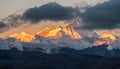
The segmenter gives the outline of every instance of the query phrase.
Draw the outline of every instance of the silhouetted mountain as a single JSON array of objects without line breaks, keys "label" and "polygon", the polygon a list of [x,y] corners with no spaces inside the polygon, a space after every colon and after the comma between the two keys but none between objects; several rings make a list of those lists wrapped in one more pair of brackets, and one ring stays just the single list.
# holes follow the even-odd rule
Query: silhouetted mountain
[{"label": "silhouetted mountain", "polygon": [[81,55],[73,54],[75,55],[71,54],[48,54],[37,52],[27,52],[13,51],[7,50],[9,51],[1,50],[0,51],[0,68],[5,69],[120,69],[119,63],[120,65],[120,59],[119,57],[107,58],[98,56],[90,55]]},{"label": "silhouetted mountain", "polygon": [[60,48],[59,53],[73,54],[85,54],[96,55],[100,56],[111,57],[120,56],[120,50],[119,49],[107,50],[107,46],[101,46],[95,47],[96,46],[89,48],[88,48],[81,50],[74,50],[76,49],[66,47]]}]

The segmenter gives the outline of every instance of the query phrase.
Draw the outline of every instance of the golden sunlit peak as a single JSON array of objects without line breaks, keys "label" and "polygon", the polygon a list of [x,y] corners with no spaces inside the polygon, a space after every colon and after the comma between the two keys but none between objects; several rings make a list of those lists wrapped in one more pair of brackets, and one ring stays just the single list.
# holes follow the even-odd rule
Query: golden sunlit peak
[{"label": "golden sunlit peak", "polygon": [[77,31],[73,30],[75,29],[69,25],[68,26],[62,27],[61,26],[49,27],[44,28],[44,29],[36,34],[32,35],[34,34],[30,34],[23,32],[22,32],[18,34],[13,34],[8,37],[10,37],[14,38],[19,41],[22,42],[31,42],[36,39],[35,36],[36,35],[43,37],[50,38],[57,38],[55,39],[61,38],[65,35],[66,35],[72,38],[73,39],[81,39],[82,38]]},{"label": "golden sunlit peak", "polygon": [[100,38],[105,39],[109,39],[113,41],[117,39],[116,38],[114,35],[110,34],[104,34],[100,36]]},{"label": "golden sunlit peak", "polygon": [[61,38],[64,34],[71,37],[71,38],[76,39],[80,39],[82,37],[78,34],[80,33],[77,33],[74,29],[74,28],[69,25],[68,25],[64,27],[59,26],[53,27],[49,27],[45,28],[41,31],[36,34],[43,37],[57,38]]},{"label": "golden sunlit peak", "polygon": [[35,36],[31,34],[28,34],[24,32],[19,33],[21,34],[13,34],[8,37],[16,38],[16,40],[23,42],[33,42],[31,41],[35,40]]},{"label": "golden sunlit peak", "polygon": [[74,30],[75,29],[71,26],[69,24],[67,27],[66,25],[63,29],[63,30],[65,33],[67,35],[74,39],[81,39],[82,38],[78,32]]},{"label": "golden sunlit peak", "polygon": [[41,31],[36,34],[43,37],[45,37],[58,38],[62,37],[63,33],[62,35],[61,29],[63,29],[59,26],[55,26],[57,27],[47,27],[45,28]]}]

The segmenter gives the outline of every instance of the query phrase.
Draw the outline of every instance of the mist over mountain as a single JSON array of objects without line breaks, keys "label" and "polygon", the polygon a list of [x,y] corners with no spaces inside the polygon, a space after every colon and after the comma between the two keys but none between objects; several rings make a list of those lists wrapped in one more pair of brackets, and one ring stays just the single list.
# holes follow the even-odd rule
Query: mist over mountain
[{"label": "mist over mountain", "polygon": [[[81,54],[86,54],[102,56],[118,56],[120,55],[119,48],[120,41],[119,43],[119,37],[113,36],[115,35],[109,34],[97,35],[94,31],[86,30],[80,30],[73,27],[75,26],[69,25],[67,26],[63,27],[58,26],[58,27],[49,27],[44,29],[38,33],[34,35],[33,35],[23,32],[19,34],[12,34],[9,38],[3,39],[1,39],[1,43],[0,44],[3,46],[0,46],[0,49],[7,50],[18,50],[22,51],[37,52],[42,52],[51,54],[58,53]],[[50,34],[53,33],[54,31],[54,34]],[[12,37],[14,38],[11,38]]]},{"label": "mist over mountain", "polygon": [[118,49],[119,49],[119,43],[120,45],[119,39],[120,38],[111,34],[107,34],[99,35],[95,32],[90,30],[84,30],[80,29],[82,30],[76,28],[74,28],[80,24],[74,23],[74,26],[73,24],[69,24],[65,26],[64,27],[60,26],[47,27],[42,30],[39,32],[35,34],[29,34],[25,32],[21,32],[20,34],[13,34],[8,37],[9,38],[3,39],[1,37],[1,44],[3,44],[3,46],[0,47],[1,49],[5,49],[4,45],[5,46],[6,46],[6,50],[7,49],[11,48],[9,46],[13,47],[17,47],[19,51],[20,50],[24,51],[24,48],[28,48],[28,49],[30,48],[32,52],[32,47],[33,49],[36,48],[40,48],[48,50],[47,53],[51,53],[49,51],[52,49],[58,49],[60,47],[67,47],[72,48],[77,50],[81,50],[86,48],[90,48],[96,46],[96,47],[99,46],[97,47],[104,45],[108,45],[107,50]]}]

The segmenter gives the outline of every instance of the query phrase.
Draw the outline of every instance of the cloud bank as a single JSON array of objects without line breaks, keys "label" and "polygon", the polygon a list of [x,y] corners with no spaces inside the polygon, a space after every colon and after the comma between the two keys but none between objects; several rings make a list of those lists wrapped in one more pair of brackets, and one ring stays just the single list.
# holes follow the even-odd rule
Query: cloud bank
[{"label": "cloud bank", "polygon": [[[96,6],[84,8],[87,10],[83,13],[83,11],[81,14],[80,9],[81,8],[69,7],[63,6],[55,2],[51,2],[43,5],[39,7],[35,7],[27,9],[22,15],[15,15],[15,13],[12,17],[8,17],[9,21],[8,19],[9,24],[11,24],[11,26],[20,26],[21,24],[28,23],[28,22],[25,21],[30,21],[29,23],[32,24],[40,23],[40,21],[45,20],[57,21],[61,21],[68,20],[70,22],[69,20],[71,20],[77,17],[82,18],[79,20],[83,20],[80,22],[83,22],[81,26],[78,28],[89,29],[111,29],[118,28],[120,27],[119,23],[120,25],[120,19],[119,21],[120,15],[120,6],[119,2],[120,2],[119,0],[109,0],[111,1],[107,1],[103,3],[97,4]],[[2,27],[5,25],[0,25]]]},{"label": "cloud bank", "polygon": [[85,13],[80,15],[83,20],[84,24],[84,28],[93,29],[110,29],[119,28],[120,26],[120,18],[119,20],[120,16],[120,12],[119,14],[120,10],[120,3],[119,5],[120,1],[120,0],[111,0],[102,4],[99,4],[93,7],[89,7],[85,9],[87,10],[84,12]]},{"label": "cloud bank", "polygon": [[120,7],[119,0],[109,0],[111,1],[107,1],[103,3],[97,4],[96,6],[84,8],[87,10],[83,13],[82,12],[81,14],[80,9],[76,8],[68,7],[63,6],[55,2],[51,2],[43,5],[39,7],[30,8],[25,11],[22,16],[22,17],[24,20],[28,20],[32,22],[30,23],[35,23],[40,21],[43,20],[56,20],[54,21],[63,20],[70,20],[75,18],[79,16],[83,22],[82,24],[83,25],[78,28],[91,29],[111,29],[118,28],[120,27],[119,23],[120,25],[120,19],[119,21],[120,15],[120,9],[119,11]]},{"label": "cloud bank", "polygon": [[79,12],[77,8],[67,7],[65,7],[55,2],[52,2],[45,4],[39,7],[36,7],[28,9],[23,15],[22,17],[26,20],[29,20],[34,22],[44,20],[68,20],[74,18],[77,14],[77,12]]},{"label": "cloud bank", "polygon": [[0,29],[6,27],[6,25],[2,22],[0,22]]}]

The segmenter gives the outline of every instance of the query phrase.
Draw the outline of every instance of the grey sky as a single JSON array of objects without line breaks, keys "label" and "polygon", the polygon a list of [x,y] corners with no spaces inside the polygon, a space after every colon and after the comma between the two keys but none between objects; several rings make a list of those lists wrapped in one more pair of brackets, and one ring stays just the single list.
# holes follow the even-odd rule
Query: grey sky
[{"label": "grey sky", "polygon": [[83,4],[83,3],[87,5],[92,6],[96,4],[96,3],[100,3],[105,1],[109,1],[107,0],[0,0],[0,19],[6,17],[11,14],[18,11],[32,7],[37,6],[39,6],[49,2],[57,2],[61,4],[61,5],[68,6],[75,6],[75,4]]}]

